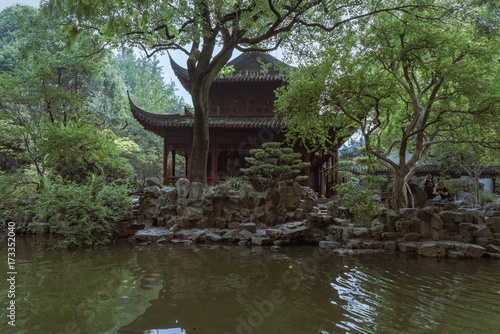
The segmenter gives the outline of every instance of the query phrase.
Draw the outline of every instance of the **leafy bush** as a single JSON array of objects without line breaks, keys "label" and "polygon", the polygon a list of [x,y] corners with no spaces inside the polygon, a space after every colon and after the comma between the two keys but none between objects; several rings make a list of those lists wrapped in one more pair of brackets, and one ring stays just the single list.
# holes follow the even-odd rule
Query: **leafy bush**
[{"label": "leafy bush", "polygon": [[269,142],[262,144],[261,148],[250,150],[251,157],[246,157],[245,160],[251,165],[247,168],[240,169],[246,177],[258,180],[268,187],[276,187],[282,182],[290,183],[308,178],[300,175],[302,170],[310,164],[307,162],[303,162],[301,154],[293,151],[293,149],[288,147],[281,147],[280,142]]},{"label": "leafy bush", "polygon": [[384,207],[380,200],[379,193],[380,195],[380,187],[374,183],[367,185],[361,185],[361,179],[350,175],[347,182],[336,186],[336,190],[340,193],[343,205],[348,208],[349,212],[353,215],[354,223],[359,226],[369,227],[373,219],[379,216]]},{"label": "leafy bush", "polygon": [[133,174],[132,168],[120,154],[121,152],[118,143],[116,135],[109,131],[86,125],[76,126],[61,128],[53,126],[46,129],[46,138],[41,145],[42,150],[46,155],[46,165],[54,170],[65,181],[80,183],[86,182],[86,179],[92,175],[97,175],[104,176],[108,182],[115,182],[118,180],[129,180]]},{"label": "leafy bush", "polygon": [[17,201],[21,198],[28,196],[36,192],[36,189],[38,184],[36,175],[37,174],[31,171],[27,170],[26,171],[13,173],[0,171],[0,189],[3,189],[0,193],[0,203],[4,203]]},{"label": "leafy bush", "polygon": [[472,180],[468,179],[447,179],[443,181],[443,185],[449,190],[450,194],[456,194],[459,192],[464,192],[473,193],[475,188],[474,189],[474,184]]},{"label": "leafy bush", "polygon": [[40,221],[47,222],[61,234],[65,236],[64,246],[93,246],[106,244],[110,242],[116,231],[117,223],[127,215],[131,202],[125,186],[106,185],[102,178],[94,177],[86,184],[69,183],[46,186],[40,195],[36,205],[36,218]]},{"label": "leafy bush", "polygon": [[500,196],[497,195],[491,192],[482,191],[480,195],[480,201],[481,205],[485,205],[491,203],[500,203]]},{"label": "leafy bush", "polygon": [[[384,207],[380,198],[381,185],[387,181],[386,177],[374,175],[371,171],[379,169],[376,161],[363,156],[352,159],[339,161],[339,175],[348,181],[335,187],[342,199],[342,205],[348,208],[354,219],[354,223],[359,226],[370,226],[372,220],[380,215]],[[357,170],[356,176],[351,170]]]},{"label": "leafy bush", "polygon": [[228,186],[230,188],[236,190],[240,190],[244,187],[249,187],[247,188],[253,189],[253,187],[250,182],[241,177],[228,177],[224,182],[224,184]]}]

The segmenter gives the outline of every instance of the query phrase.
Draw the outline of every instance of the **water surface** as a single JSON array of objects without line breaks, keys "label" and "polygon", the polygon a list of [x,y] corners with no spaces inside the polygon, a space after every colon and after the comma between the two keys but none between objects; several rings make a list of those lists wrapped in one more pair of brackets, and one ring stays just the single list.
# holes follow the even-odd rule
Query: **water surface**
[{"label": "water surface", "polygon": [[[353,256],[338,256],[322,252],[316,247],[283,247],[277,252],[268,248],[212,245],[185,246],[181,245],[139,245],[123,240],[105,248],[60,252],[48,248],[48,238],[17,236],[16,255],[16,330],[7,325],[6,308],[2,306],[0,333],[147,333],[180,334],[269,333],[278,334],[385,333],[498,333],[500,326],[500,262],[486,259],[434,259],[392,254]],[[8,290],[6,279],[2,279],[1,296],[6,306]],[[6,260],[5,233],[0,248]]]}]

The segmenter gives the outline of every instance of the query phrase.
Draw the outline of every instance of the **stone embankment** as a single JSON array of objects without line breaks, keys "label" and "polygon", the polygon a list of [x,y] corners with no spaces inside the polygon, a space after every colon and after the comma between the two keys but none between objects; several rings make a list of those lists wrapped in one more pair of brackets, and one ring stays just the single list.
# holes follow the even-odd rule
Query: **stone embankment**
[{"label": "stone embankment", "polygon": [[131,236],[141,242],[164,243],[168,242],[185,244],[230,242],[242,245],[268,245],[275,248],[286,244],[314,244],[338,254],[352,254],[382,252],[393,252],[414,253],[428,257],[472,258],[485,257],[500,259],[500,207],[460,207],[452,202],[440,206],[431,204],[421,209],[414,208],[402,210],[398,213],[388,210],[366,227],[357,227],[348,218],[348,211],[333,201],[322,205],[312,191],[297,184],[275,190],[269,190],[263,195],[246,188],[236,192],[222,184],[205,191],[200,184],[181,178],[174,187],[162,187],[152,178],[137,204],[134,221],[122,223],[121,236]]}]

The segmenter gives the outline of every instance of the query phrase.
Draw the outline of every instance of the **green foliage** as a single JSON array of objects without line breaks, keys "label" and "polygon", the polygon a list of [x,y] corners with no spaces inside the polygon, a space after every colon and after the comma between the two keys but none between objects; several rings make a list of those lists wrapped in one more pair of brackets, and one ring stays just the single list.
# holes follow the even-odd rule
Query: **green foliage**
[{"label": "green foliage", "polygon": [[[433,157],[431,160],[439,165],[444,175],[448,175],[456,177],[465,175],[470,177],[473,189],[468,192],[474,193],[475,202],[480,205],[481,201],[480,180],[482,174],[487,167],[500,165],[500,156],[498,147],[491,147],[483,146],[482,143],[476,143],[468,139],[464,133],[478,131],[473,124],[469,127],[451,137],[449,142],[437,145],[433,149]],[[451,175],[453,171],[458,169],[460,175]],[[453,142],[455,140],[458,142]]]},{"label": "green foliage", "polygon": [[457,195],[459,192],[463,192],[472,193],[475,191],[475,186],[473,181],[469,179],[447,179],[443,181],[443,185],[448,189],[452,197]]},{"label": "green foliage", "polygon": [[277,142],[265,142],[260,148],[250,150],[251,157],[246,157],[245,160],[251,165],[247,168],[240,168],[247,178],[258,180],[268,187],[277,187],[280,182],[290,183],[306,179],[308,177],[299,175],[303,169],[310,164],[306,162],[303,162],[301,154],[294,152],[292,148],[286,147],[281,147],[281,144]]},{"label": "green foliage", "polygon": [[252,185],[249,181],[242,177],[228,177],[223,183],[229,187],[230,188],[236,190],[240,190],[245,187],[250,189],[254,189]]},{"label": "green foliage", "polygon": [[[294,76],[292,81],[281,92],[279,106],[299,134],[294,136],[303,139],[319,140],[327,138],[317,129],[328,126],[338,129],[337,138],[349,134],[349,130],[356,129],[362,137],[368,154],[376,157],[393,176],[395,187],[391,204],[396,209],[407,206],[404,188],[416,169],[428,155],[431,147],[437,143],[449,141],[454,133],[465,132],[472,127],[483,130],[467,133],[469,140],[490,142],[498,141],[498,136],[493,135],[498,129],[500,98],[498,50],[500,41],[498,34],[485,36],[476,33],[470,17],[454,10],[443,14],[443,7],[430,8],[423,6],[395,15],[384,13],[359,21],[341,34],[321,35],[310,60],[311,66],[300,70],[301,75]],[[482,7],[482,2],[466,3],[464,13],[475,6]]]},{"label": "green foliage", "polygon": [[496,195],[491,192],[482,191],[480,197],[480,201],[481,205],[486,205],[492,203],[500,204],[500,196]]},{"label": "green foliage", "polygon": [[353,176],[348,178],[348,182],[336,186],[336,189],[341,195],[343,205],[348,208],[349,212],[353,215],[354,222],[356,226],[370,227],[373,219],[379,216],[384,207],[380,200],[379,196],[380,190],[364,186],[360,184],[360,179]]},{"label": "green foliage", "polygon": [[[268,1],[264,0],[246,1],[221,0],[209,1],[180,1],[173,3],[166,1],[104,1],[91,0],[71,2],[59,0],[51,0],[44,3],[43,7],[46,14],[65,18],[63,23],[71,46],[79,35],[86,33],[99,38],[102,45],[120,46],[125,45],[138,47],[150,57],[168,51],[178,50],[185,54],[191,88],[189,88],[196,114],[193,137],[192,156],[190,163],[192,180],[206,184],[209,133],[207,124],[209,93],[212,82],[222,70],[222,76],[227,72],[224,68],[236,50],[245,52],[271,50],[278,48],[287,39],[293,40],[293,34],[305,31],[307,36],[315,36],[316,31],[309,35],[310,29],[321,27],[329,33],[361,17],[369,17],[380,11],[395,12],[411,6],[405,4],[394,9],[384,9],[385,2],[381,5],[377,3],[348,1],[342,4],[319,1],[302,1],[291,5],[285,1]],[[316,43],[309,39],[308,46]]]},{"label": "green foliage", "polygon": [[218,77],[221,78],[229,77],[233,75],[234,71],[235,70],[233,65],[229,65],[231,66],[224,66],[220,71],[218,74]]},{"label": "green foliage", "polygon": [[64,180],[79,183],[84,183],[87,178],[92,175],[101,175],[105,177],[108,182],[120,180],[123,182],[129,179],[132,174],[131,168],[127,163],[125,159],[120,156],[120,150],[116,142],[117,138],[115,134],[108,130],[104,130],[91,126],[69,126],[64,128],[54,127],[47,128],[45,137],[45,141],[41,143],[42,150],[46,153],[46,162],[47,166],[52,168]]},{"label": "green foliage", "polygon": [[15,32],[21,28],[22,23],[18,17],[29,16],[35,11],[31,8],[26,6],[12,6],[5,9],[0,12],[0,72],[12,72],[15,66],[17,49]]},{"label": "green foliage", "polygon": [[0,171],[0,189],[3,189],[0,193],[0,203],[14,202],[20,199],[28,196],[35,193],[38,184],[36,174],[34,171],[27,170],[17,173],[9,173]]},{"label": "green foliage", "polygon": [[66,237],[63,245],[69,247],[94,246],[106,244],[110,242],[116,231],[118,222],[126,216],[132,204],[125,186],[106,185],[103,178],[93,177],[85,184],[68,183],[64,184],[55,184],[46,186],[40,194],[36,203],[35,216],[38,221],[48,222],[53,229]]},{"label": "green foliage", "polygon": [[287,121],[286,137],[289,142],[293,142],[297,141],[306,147],[313,149],[318,147],[327,148],[332,146],[330,128],[335,127],[337,139],[349,137],[354,131],[354,122],[347,119],[339,119],[332,117],[331,113],[325,112],[321,106],[322,95],[327,88],[329,74],[333,69],[334,64],[327,62],[319,64],[315,64],[309,67],[302,67],[292,70],[288,78],[289,82],[286,86],[281,87],[276,90],[277,96],[275,103],[276,110],[283,114]]},{"label": "green foliage", "polygon": [[[129,92],[133,101],[142,108],[151,112],[163,114],[172,114],[181,113],[185,105],[184,99],[175,96],[176,88],[174,83],[165,84],[162,75],[162,70],[156,57],[149,59],[135,57],[132,52],[123,49],[111,61],[119,72],[124,85]],[[139,147],[131,154],[125,156],[134,169],[137,187],[142,188],[147,177],[161,177],[162,171],[163,141],[161,137],[143,129],[141,125],[133,118],[127,106],[127,110],[121,114],[115,116],[110,126],[118,136],[127,138]],[[177,170],[182,170],[183,158],[176,155]],[[169,156],[168,163],[171,167],[172,160]]]},{"label": "green foliage", "polygon": [[[374,160],[367,157],[359,157],[352,160],[341,160],[339,163],[339,176],[347,180],[345,183],[340,184],[335,187],[342,199],[342,205],[346,206],[353,216],[354,222],[357,226],[369,227],[374,218],[378,217],[384,207],[380,199],[380,193],[381,185],[387,181],[386,177],[382,176],[378,176],[372,173],[378,166]],[[356,173],[352,172],[356,169]]]},{"label": "green foliage", "polygon": [[[129,92],[134,103],[144,109],[154,113],[167,114],[174,114],[181,113],[186,104],[182,97],[176,97],[176,87],[174,82],[165,83],[162,74],[162,69],[156,56],[151,58],[146,58],[136,57],[131,50],[121,49],[119,53],[112,58],[111,63],[114,69],[118,71],[124,86]],[[126,115],[130,115],[129,111]]]},{"label": "green foliage", "polygon": [[[14,160],[21,166],[33,166],[37,173],[41,187],[47,170],[44,161],[46,152],[42,152],[40,143],[44,141],[44,130],[51,126],[62,128],[73,124],[93,124],[104,125],[109,119],[109,114],[117,110],[116,98],[109,93],[106,99],[102,99],[101,92],[110,92],[111,85],[109,78],[100,77],[101,70],[107,66],[107,51],[98,55],[92,52],[95,45],[93,37],[82,35],[76,41],[77,48],[71,51],[65,50],[63,33],[60,25],[56,24],[56,18],[49,19],[40,14],[39,10],[23,6],[15,6],[2,11],[0,18],[0,26],[2,30],[8,32],[9,46],[15,56],[10,63],[9,73],[0,73],[0,126],[2,133],[0,140],[0,152]],[[105,100],[109,102],[100,103]]]}]

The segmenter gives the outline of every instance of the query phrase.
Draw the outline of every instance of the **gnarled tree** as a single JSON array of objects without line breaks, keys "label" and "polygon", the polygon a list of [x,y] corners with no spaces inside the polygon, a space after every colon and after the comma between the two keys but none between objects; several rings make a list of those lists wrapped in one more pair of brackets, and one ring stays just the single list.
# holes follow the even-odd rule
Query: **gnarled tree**
[{"label": "gnarled tree", "polygon": [[321,132],[315,130],[318,115],[328,116],[332,123],[359,130],[365,144],[366,152],[379,160],[393,176],[393,189],[391,206],[395,209],[411,206],[411,201],[408,182],[422,163],[433,145],[447,141],[450,135],[471,124],[482,122],[484,128],[496,123],[499,115],[499,91],[498,34],[490,33],[483,35],[476,30],[473,20],[481,18],[476,16],[461,17],[458,10],[445,13],[423,9],[412,14],[400,13],[396,15],[389,13],[357,22],[358,26],[334,42],[324,43],[333,47],[323,48],[324,53],[316,56],[323,60],[318,65],[302,70],[282,94],[278,105],[288,113],[291,120],[302,125],[307,137]]},{"label": "gnarled tree", "polygon": [[348,0],[301,0],[289,1],[255,0],[242,1],[236,0],[200,0],[154,1],[97,0],[77,1],[50,0],[47,7],[50,12],[64,13],[68,20],[68,31],[71,37],[84,31],[101,36],[103,42],[116,45],[123,44],[139,47],[149,56],[171,50],[179,50],[187,56],[187,64],[191,85],[190,93],[195,111],[191,159],[191,179],[206,184],[206,176],[209,142],[208,119],[208,97],[210,85],[232,56],[234,51],[269,51],[278,48],[285,38],[298,27],[320,28],[330,32],[349,22],[381,12],[401,11],[414,6],[406,4],[402,5],[395,1],[364,2]]}]

